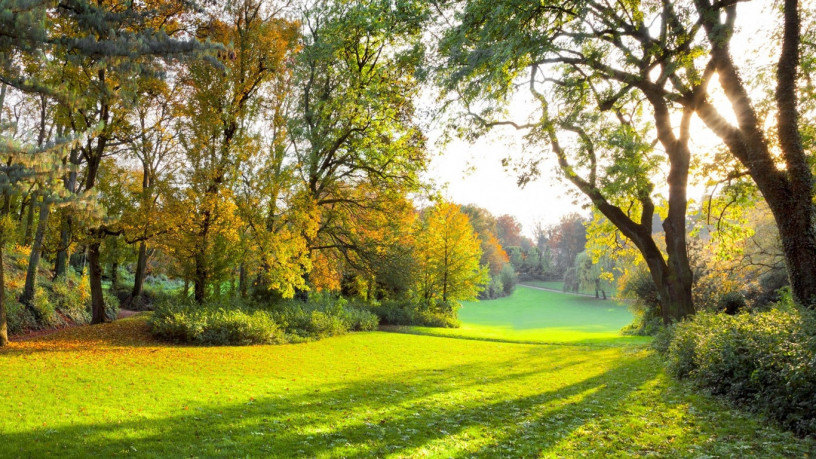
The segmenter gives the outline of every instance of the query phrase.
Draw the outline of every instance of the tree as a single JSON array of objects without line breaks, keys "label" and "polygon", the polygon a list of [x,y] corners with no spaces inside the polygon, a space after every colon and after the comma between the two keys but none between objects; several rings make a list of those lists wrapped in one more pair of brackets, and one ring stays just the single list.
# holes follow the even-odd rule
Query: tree
[{"label": "tree", "polygon": [[481,254],[479,239],[474,233],[466,215],[460,211],[458,206],[452,203],[442,202],[424,212],[418,231],[417,240],[417,254],[419,273],[418,293],[422,301],[428,306],[436,301],[446,302],[475,299],[487,280],[487,269],[479,265]]},{"label": "tree", "polygon": [[[359,243],[346,228],[355,215],[380,212],[386,215],[393,200],[419,187],[418,174],[425,166],[424,137],[415,122],[413,102],[420,88],[414,75],[422,57],[422,50],[417,44],[421,33],[419,17],[425,11],[415,2],[384,2],[367,0],[358,2],[317,1],[303,15],[303,47],[295,61],[294,83],[296,102],[288,127],[302,186],[318,210],[320,221],[317,234],[308,241],[312,256],[321,251],[341,251],[339,255],[321,257],[350,259]],[[363,188],[371,193],[359,193]]]},{"label": "tree", "polygon": [[502,246],[506,248],[513,247],[520,247],[522,244],[521,224],[512,216],[505,214],[496,218],[496,226],[497,236]]},{"label": "tree", "polygon": [[265,91],[282,71],[295,46],[296,28],[294,23],[276,16],[267,1],[243,0],[227,5],[197,26],[199,36],[224,45],[219,57],[220,64],[199,60],[190,64],[181,77],[186,88],[189,101],[180,140],[188,163],[184,171],[189,188],[184,191],[184,199],[195,212],[185,220],[184,236],[178,241],[186,244],[180,254],[191,257],[193,264],[194,299],[200,303],[206,299],[208,286],[224,277],[231,268],[230,259],[237,254],[235,250],[242,224],[233,197],[233,186],[238,179],[240,167],[259,146],[258,139],[250,129],[252,116],[261,109]]},{"label": "tree", "polygon": [[[642,11],[640,3],[551,2],[497,1],[481,0],[454,4],[456,21],[446,32],[440,49],[447,58],[441,80],[462,106],[477,134],[500,124],[530,131],[527,138],[535,145],[547,145],[557,159],[561,173],[639,248],[659,289],[665,322],[675,321],[695,312],[691,293],[692,277],[686,246],[687,185],[691,153],[689,149],[690,123],[696,104],[703,100],[711,72],[699,72],[692,61],[675,60],[675,56],[688,56],[692,45],[687,32],[674,26],[678,16],[671,2],[664,2],[662,9]],[[667,181],[668,211],[663,222],[666,245],[665,256],[651,235],[655,185],[651,180],[657,171],[654,143],[660,143],[670,166]],[[520,87],[525,87],[537,108],[529,123],[502,119],[501,110]],[[687,105],[665,95],[671,83],[669,71],[686,72],[690,81],[683,96]],[[527,162],[527,173],[519,179],[522,184],[537,175],[540,159]],[[675,129],[671,121],[672,112],[682,113],[679,129]],[[666,60],[674,60],[671,69],[665,65]],[[635,25],[625,23],[632,17]]]}]

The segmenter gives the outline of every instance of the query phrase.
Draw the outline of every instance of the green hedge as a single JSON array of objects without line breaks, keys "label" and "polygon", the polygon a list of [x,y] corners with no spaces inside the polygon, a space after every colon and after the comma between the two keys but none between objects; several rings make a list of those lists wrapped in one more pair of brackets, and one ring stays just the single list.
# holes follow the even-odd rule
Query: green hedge
[{"label": "green hedge", "polygon": [[750,409],[763,412],[798,434],[807,435],[816,434],[816,318],[812,312],[773,310],[769,312],[735,315],[699,313],[690,320],[674,326],[672,341],[658,340],[663,343],[668,342],[667,351],[668,370],[676,377],[687,378],[713,394],[722,395]]},{"label": "green hedge", "polygon": [[452,328],[458,328],[460,324],[456,317],[456,309],[453,304],[447,304],[440,308],[438,306],[433,310],[420,308],[417,304],[407,301],[383,301],[380,305],[370,305],[368,309],[380,318],[380,322],[385,325],[411,325],[431,327]]},{"label": "green hedge", "polygon": [[273,305],[261,305],[237,299],[222,299],[199,305],[187,299],[176,299],[166,300],[157,305],[150,321],[153,334],[160,338],[178,342],[213,345],[237,345],[299,342],[339,335],[352,331],[371,331],[378,327],[378,317],[359,306],[349,305],[345,299],[319,296],[307,302],[292,300]]},{"label": "green hedge", "polygon": [[194,344],[227,345],[267,344],[285,341],[282,332],[269,314],[263,311],[249,312],[241,309],[220,307],[216,305],[200,307],[190,304],[167,302],[157,306],[150,321],[153,334],[158,337],[167,340]]}]

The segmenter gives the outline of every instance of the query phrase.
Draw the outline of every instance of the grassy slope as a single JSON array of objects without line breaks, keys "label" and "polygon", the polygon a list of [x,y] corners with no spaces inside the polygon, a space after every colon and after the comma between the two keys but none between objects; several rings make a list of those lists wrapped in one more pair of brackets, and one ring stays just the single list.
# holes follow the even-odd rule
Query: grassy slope
[{"label": "grassy slope", "polygon": [[63,456],[231,457],[438,456],[621,456],[653,454],[664,456],[801,456],[816,452],[815,441],[798,439],[667,380],[655,355],[638,347],[546,346],[488,342],[379,332],[354,334],[306,344],[244,347],[176,347],[152,342],[142,317],[101,326],[75,328],[30,342],[15,343],[0,352],[0,411],[0,456],[42,457],[49,454]]},{"label": "grassy slope", "polygon": [[495,300],[464,303],[458,314],[463,326],[458,329],[439,329],[419,327],[412,327],[408,330],[418,333],[516,342],[539,343],[616,344],[645,343],[650,339],[642,337],[621,336],[620,329],[633,321],[633,317],[627,308],[611,301],[544,291],[519,286],[512,296]]}]

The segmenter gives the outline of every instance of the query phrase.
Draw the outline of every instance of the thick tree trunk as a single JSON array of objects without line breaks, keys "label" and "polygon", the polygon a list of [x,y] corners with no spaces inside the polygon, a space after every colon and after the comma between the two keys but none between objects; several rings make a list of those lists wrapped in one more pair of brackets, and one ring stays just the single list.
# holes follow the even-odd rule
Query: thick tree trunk
[{"label": "thick tree trunk", "polygon": [[20,302],[30,308],[35,293],[37,273],[42,250],[45,233],[47,227],[51,204],[45,198],[40,208],[38,224],[36,233],[31,250],[23,293],[20,298]]},{"label": "thick tree trunk", "polygon": [[87,250],[90,275],[90,280],[92,308],[92,317],[91,324],[100,324],[106,322],[105,308],[102,285],[102,269],[100,261],[100,242],[94,242],[89,245]]},{"label": "thick tree trunk", "polygon": [[776,221],[783,247],[792,292],[797,301],[801,304],[811,308],[816,308],[816,231],[814,230],[813,209],[809,199],[770,199],[765,195]]},{"label": "thick tree trunk", "polygon": [[[778,158],[772,152],[772,144],[768,142],[759,117],[751,102],[748,92],[731,56],[729,35],[737,13],[736,4],[723,7],[698,0],[696,4],[711,45],[712,63],[716,70],[721,85],[737,118],[737,126],[732,125],[720,115],[717,107],[708,100],[696,101],[695,107],[699,116],[710,129],[721,138],[730,151],[747,169],[772,211],[780,234],[794,298],[800,303],[811,308],[816,308],[816,236],[814,232],[813,179],[810,162],[804,150],[798,125],[797,76],[799,69],[800,23],[799,2],[795,0],[784,0],[784,21],[782,46],[777,67],[776,107],[777,111],[777,137],[785,166],[784,170],[778,167]],[[723,22],[722,11],[727,14]]]},{"label": "thick tree trunk", "polygon": [[146,242],[140,242],[135,274],[134,279],[134,285],[131,294],[131,298],[135,299],[140,297],[142,295],[147,259],[147,255]]}]

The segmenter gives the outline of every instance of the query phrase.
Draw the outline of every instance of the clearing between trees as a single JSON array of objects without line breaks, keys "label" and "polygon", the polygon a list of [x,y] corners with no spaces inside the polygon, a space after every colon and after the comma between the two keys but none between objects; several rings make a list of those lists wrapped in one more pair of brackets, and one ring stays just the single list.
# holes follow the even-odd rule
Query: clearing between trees
[{"label": "clearing between trees", "polygon": [[[521,344],[382,332],[358,333],[295,345],[228,347],[171,346],[152,339],[144,315],[99,326],[81,326],[29,341],[12,343],[0,352],[0,370],[9,378],[0,388],[0,405],[7,415],[0,422],[3,457],[65,456],[236,457],[494,456],[592,456],[656,454],[662,456],[803,456],[816,452],[815,440],[798,438],[755,415],[736,410],[668,378],[658,357],[645,346],[618,341],[611,346]],[[532,298],[550,293],[520,288],[510,300],[465,305],[462,311],[463,331],[471,330],[492,310],[531,309]],[[564,308],[577,297],[559,296],[569,299],[559,304],[538,304],[548,311]]]}]

